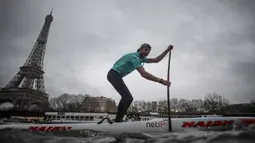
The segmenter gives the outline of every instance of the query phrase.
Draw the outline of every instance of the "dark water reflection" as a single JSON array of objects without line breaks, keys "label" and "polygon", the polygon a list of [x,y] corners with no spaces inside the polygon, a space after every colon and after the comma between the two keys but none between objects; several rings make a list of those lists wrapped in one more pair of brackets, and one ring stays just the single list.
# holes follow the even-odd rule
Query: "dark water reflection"
[{"label": "dark water reflection", "polygon": [[0,130],[0,142],[3,143],[255,143],[255,130],[233,131],[217,132],[209,131],[211,132],[199,131],[194,131],[175,133],[156,134],[153,138],[140,138],[132,136],[132,138],[126,134],[127,137],[123,136],[114,136],[104,135],[92,137],[75,137],[61,136],[54,134],[34,133],[26,131],[14,130],[12,129]]}]

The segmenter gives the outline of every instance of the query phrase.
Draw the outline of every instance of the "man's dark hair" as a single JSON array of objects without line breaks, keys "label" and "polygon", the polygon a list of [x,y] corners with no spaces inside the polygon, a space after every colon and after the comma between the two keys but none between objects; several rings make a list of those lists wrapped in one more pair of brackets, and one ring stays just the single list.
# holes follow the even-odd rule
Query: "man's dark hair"
[{"label": "man's dark hair", "polygon": [[145,43],[141,45],[139,49],[137,49],[137,52],[141,51],[139,50],[143,48],[147,48],[151,49],[151,46],[149,44]]}]

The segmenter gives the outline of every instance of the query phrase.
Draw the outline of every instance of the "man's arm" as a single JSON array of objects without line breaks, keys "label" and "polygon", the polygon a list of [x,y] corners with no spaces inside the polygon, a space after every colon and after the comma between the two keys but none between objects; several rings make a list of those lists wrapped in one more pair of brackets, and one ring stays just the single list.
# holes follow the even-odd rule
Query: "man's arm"
[{"label": "man's arm", "polygon": [[148,58],[146,59],[146,63],[157,63],[161,61],[172,48],[172,45],[169,45],[171,46],[167,46],[169,47],[161,54],[155,58]]},{"label": "man's arm", "polygon": [[151,74],[145,71],[145,69],[141,66],[139,67],[136,68],[136,69],[140,74],[140,75],[146,79],[156,82],[158,82],[162,81],[162,79],[154,76]]}]

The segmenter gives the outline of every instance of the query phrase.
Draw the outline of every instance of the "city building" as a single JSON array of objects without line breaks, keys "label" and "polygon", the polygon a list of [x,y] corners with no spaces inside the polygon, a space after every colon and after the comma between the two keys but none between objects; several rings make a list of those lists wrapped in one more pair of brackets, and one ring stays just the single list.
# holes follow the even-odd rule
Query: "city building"
[{"label": "city building", "polygon": [[85,97],[82,103],[80,104],[82,104],[81,109],[82,112],[116,112],[116,104],[114,100],[110,98],[102,97],[104,96],[97,97],[93,97],[89,96],[91,97]]}]

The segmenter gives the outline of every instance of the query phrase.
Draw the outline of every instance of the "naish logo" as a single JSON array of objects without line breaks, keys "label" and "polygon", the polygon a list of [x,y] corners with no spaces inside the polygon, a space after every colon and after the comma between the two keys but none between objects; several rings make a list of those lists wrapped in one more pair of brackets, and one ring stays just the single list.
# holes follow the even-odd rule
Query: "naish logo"
[{"label": "naish logo", "polygon": [[155,128],[153,127],[159,128],[157,127],[162,127],[166,124],[165,123],[164,121],[156,121],[154,122],[148,122],[146,123],[146,127],[150,127]]},{"label": "naish logo", "polygon": [[31,131],[41,131],[48,132],[63,131],[70,131],[72,127],[68,126],[30,126],[29,129]]},{"label": "naish logo", "polygon": [[254,124],[255,124],[255,119],[238,119],[242,122],[241,123],[247,126]]},{"label": "naish logo", "polygon": [[213,121],[201,121],[193,122],[195,121],[191,122],[183,122],[182,126],[180,126],[184,128],[187,127],[205,127],[218,126],[222,126],[233,125],[234,121],[235,120],[217,120]]}]

